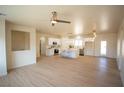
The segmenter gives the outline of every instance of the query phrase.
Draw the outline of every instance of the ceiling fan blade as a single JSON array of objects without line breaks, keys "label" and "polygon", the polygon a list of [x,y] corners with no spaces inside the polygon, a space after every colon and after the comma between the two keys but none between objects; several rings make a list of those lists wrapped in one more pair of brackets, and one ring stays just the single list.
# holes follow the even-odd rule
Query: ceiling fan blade
[{"label": "ceiling fan blade", "polygon": [[72,22],[68,21],[60,20],[54,20],[57,22],[65,23],[69,23],[70,24]]}]

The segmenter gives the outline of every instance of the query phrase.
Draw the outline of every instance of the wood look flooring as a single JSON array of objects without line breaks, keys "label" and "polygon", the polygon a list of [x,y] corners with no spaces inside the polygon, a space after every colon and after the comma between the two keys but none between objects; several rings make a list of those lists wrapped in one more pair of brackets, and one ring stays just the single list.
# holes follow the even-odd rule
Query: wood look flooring
[{"label": "wood look flooring", "polygon": [[30,65],[14,69],[8,72],[8,75],[0,78],[0,86],[2,87],[6,86],[7,87],[13,86],[11,87],[34,87],[32,86],[39,87],[50,87],[48,86],[55,87],[97,87],[118,87],[122,86],[122,85],[119,72],[117,68],[117,65],[115,59],[102,58],[98,57],[84,56],[80,56],[79,58],[75,59],[63,58],[58,56],[46,57],[44,56],[39,59],[37,64]]}]

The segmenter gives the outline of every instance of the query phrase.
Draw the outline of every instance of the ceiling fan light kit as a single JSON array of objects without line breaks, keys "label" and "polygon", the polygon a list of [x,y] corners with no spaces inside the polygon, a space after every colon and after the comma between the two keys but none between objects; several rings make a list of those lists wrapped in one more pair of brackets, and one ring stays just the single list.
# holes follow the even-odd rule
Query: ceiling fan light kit
[{"label": "ceiling fan light kit", "polygon": [[58,21],[52,20],[51,23],[56,24],[57,22]]}]

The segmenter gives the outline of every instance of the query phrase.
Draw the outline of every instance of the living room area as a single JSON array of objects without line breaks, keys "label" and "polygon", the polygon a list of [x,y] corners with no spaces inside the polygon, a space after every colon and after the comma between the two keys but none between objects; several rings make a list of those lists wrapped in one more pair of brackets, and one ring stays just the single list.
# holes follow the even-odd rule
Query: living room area
[{"label": "living room area", "polygon": [[34,86],[40,87],[38,86],[49,87],[47,86],[56,87],[67,87],[65,86],[80,87],[100,87],[98,86],[107,87],[122,87],[124,83],[124,64],[123,60],[124,58],[123,54],[124,42],[123,43],[124,37],[124,16],[123,9],[124,11],[124,6],[77,6],[70,5],[60,6],[62,5],[56,6],[57,5],[51,6],[50,5],[44,6],[32,6],[34,5],[28,6],[8,6],[0,6],[0,52],[1,50],[0,59],[0,86],[24,87],[27,86],[31,87]]}]

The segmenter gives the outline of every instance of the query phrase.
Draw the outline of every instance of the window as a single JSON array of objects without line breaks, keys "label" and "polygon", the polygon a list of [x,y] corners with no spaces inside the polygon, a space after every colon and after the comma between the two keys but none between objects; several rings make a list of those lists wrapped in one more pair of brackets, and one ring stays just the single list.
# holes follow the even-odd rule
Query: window
[{"label": "window", "polygon": [[82,40],[75,40],[75,47],[78,48],[82,48]]},{"label": "window", "polygon": [[101,56],[106,56],[106,54],[107,42],[105,41],[101,41]]}]

